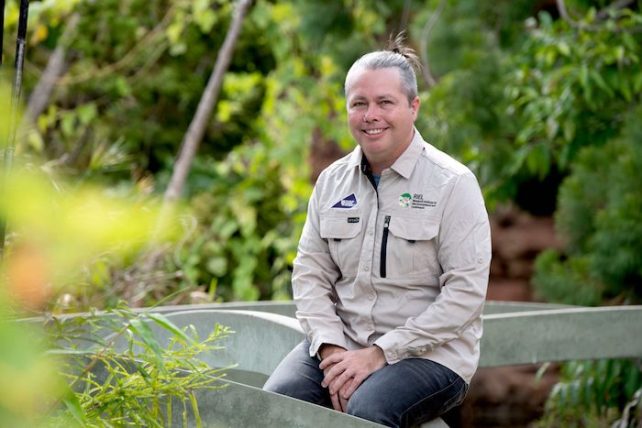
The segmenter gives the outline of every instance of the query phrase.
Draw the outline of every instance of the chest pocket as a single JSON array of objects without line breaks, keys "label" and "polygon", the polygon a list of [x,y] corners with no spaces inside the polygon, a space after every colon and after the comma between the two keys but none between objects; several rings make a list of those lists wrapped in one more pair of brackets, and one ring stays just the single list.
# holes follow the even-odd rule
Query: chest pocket
[{"label": "chest pocket", "polygon": [[437,278],[442,272],[438,261],[436,240],[439,230],[439,222],[435,220],[395,216],[391,216],[389,226],[389,235],[387,244],[386,271],[389,278],[412,275],[429,275]]},{"label": "chest pocket", "polygon": [[332,259],[339,268],[343,277],[353,277],[357,275],[362,240],[361,233],[363,221],[358,212],[350,211],[352,212],[338,214],[334,213],[330,214],[320,214],[320,233],[321,237],[327,240]]}]

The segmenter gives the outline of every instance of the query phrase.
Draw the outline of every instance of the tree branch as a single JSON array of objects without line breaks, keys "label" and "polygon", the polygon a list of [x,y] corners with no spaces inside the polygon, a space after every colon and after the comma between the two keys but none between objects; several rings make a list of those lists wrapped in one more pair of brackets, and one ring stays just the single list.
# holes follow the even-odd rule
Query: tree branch
[{"label": "tree branch", "polygon": [[402,12],[402,16],[401,16],[399,32],[405,31],[407,28],[410,12],[412,0],[405,0]]},{"label": "tree branch", "polygon": [[568,22],[572,27],[577,27],[581,26],[581,24],[574,20],[569,14],[565,4],[564,0],[556,0],[556,4],[558,11],[558,12],[564,21]]},{"label": "tree branch", "polygon": [[[556,0],[557,8],[561,18],[574,28],[577,28],[590,31],[595,31],[599,29],[599,26],[582,23],[577,21],[571,17],[566,7],[564,0]],[[611,11],[616,11],[625,8],[634,3],[635,0],[617,0],[605,7],[596,14],[596,22],[602,21],[608,18]]]},{"label": "tree branch", "polygon": [[165,15],[157,25],[143,36],[144,37],[117,61],[109,64],[101,68],[88,71],[76,76],[68,75],[61,78],[57,83],[61,85],[69,85],[76,84],[91,80],[98,79],[126,68],[132,63],[140,58],[141,53],[160,43],[159,39],[163,39],[165,30],[168,26],[176,13],[176,6],[171,4]]},{"label": "tree branch", "polygon": [[598,12],[596,16],[597,20],[602,20],[607,19],[611,10],[616,11],[627,7],[635,2],[635,0],[617,0]]},{"label": "tree branch", "polygon": [[79,13],[74,13],[67,22],[67,26],[56,47],[49,59],[47,65],[40,78],[29,99],[25,115],[21,127],[24,128],[28,122],[33,123],[44,110],[48,104],[51,94],[56,83],[63,72],[65,67],[65,62],[66,50],[70,40],[73,36],[80,18]]},{"label": "tree branch", "polygon": [[200,101],[195,115],[183,140],[179,156],[176,162],[170,182],[164,196],[165,203],[175,201],[181,195],[189,170],[205,131],[207,123],[216,103],[224,75],[230,63],[234,48],[239,35],[244,17],[251,4],[251,0],[239,0],[235,8],[233,21],[219,52],[215,66]]},{"label": "tree branch", "polygon": [[[235,45],[239,35],[244,18],[252,3],[252,0],[238,0],[233,14],[233,19],[224,41],[219,51],[214,68],[199,102],[197,110],[183,139],[180,151],[176,160],[170,181],[166,190],[156,226],[155,235],[148,244],[147,249],[137,263],[138,268],[134,269],[134,275],[138,278],[144,277],[151,274],[166,251],[166,246],[159,246],[156,237],[160,231],[165,229],[175,202],[182,192],[192,163],[205,131],[207,123],[216,103],[224,75],[229,66]],[[144,282],[136,280],[124,292],[130,305],[136,306],[141,302],[146,293]]]},{"label": "tree branch", "polygon": [[434,13],[432,13],[426,22],[422,30],[420,40],[420,46],[421,54],[420,58],[422,62],[422,76],[429,89],[437,84],[437,80],[432,74],[429,61],[428,44],[430,37],[432,31],[443,11],[445,7],[447,0],[441,0],[437,8]]}]

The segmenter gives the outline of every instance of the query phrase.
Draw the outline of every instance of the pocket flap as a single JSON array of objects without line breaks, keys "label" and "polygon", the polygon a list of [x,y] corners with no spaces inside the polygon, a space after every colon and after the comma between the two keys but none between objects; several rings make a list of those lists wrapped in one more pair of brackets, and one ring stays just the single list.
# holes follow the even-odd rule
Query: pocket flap
[{"label": "pocket flap", "polygon": [[347,239],[356,237],[362,228],[360,216],[354,212],[353,215],[335,216],[321,216],[320,221],[320,234],[322,238],[331,239]]},{"label": "pocket flap", "polygon": [[392,234],[396,236],[410,241],[425,240],[430,240],[435,238],[439,231],[439,222],[435,220],[406,218],[393,216],[390,222],[389,229]]}]

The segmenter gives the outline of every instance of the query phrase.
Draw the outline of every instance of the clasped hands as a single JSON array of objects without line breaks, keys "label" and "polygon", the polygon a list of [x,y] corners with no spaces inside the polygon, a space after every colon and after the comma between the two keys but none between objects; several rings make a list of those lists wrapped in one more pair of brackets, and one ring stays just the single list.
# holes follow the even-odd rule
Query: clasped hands
[{"label": "clasped hands", "polygon": [[350,351],[338,346],[324,344],[319,353],[322,359],[319,367],[324,371],[324,378],[321,385],[329,390],[333,408],[338,411],[346,412],[348,401],[353,393],[369,375],[385,366],[386,361],[382,349],[376,346]]}]

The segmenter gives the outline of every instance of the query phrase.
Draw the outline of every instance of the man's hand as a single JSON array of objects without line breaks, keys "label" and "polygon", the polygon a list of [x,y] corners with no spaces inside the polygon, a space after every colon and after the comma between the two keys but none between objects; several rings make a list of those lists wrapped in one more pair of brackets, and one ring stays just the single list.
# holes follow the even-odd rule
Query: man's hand
[{"label": "man's hand", "polygon": [[[382,349],[376,346],[353,351],[335,352],[330,354],[327,358],[323,358],[319,367],[324,371],[325,377],[322,383],[322,387],[328,387],[332,399],[333,405],[336,410],[345,411],[345,406],[347,406],[347,401],[364,380],[373,372],[385,366],[386,361]],[[335,396],[338,395],[337,400],[339,408],[335,404]]]},{"label": "man's hand", "polygon": [[[346,352],[345,348],[335,345],[327,344],[323,344],[319,349],[318,353],[322,361],[334,354]],[[341,399],[338,393],[330,394],[332,404],[334,409],[341,412],[345,412],[347,408],[347,400]],[[324,375],[326,375],[332,366],[331,364],[328,364],[321,369],[324,371]]]},{"label": "man's hand", "polygon": [[347,350],[344,348],[336,345],[326,344],[322,344],[318,351],[319,357],[320,355],[321,360],[324,360],[331,355],[338,352],[344,352]]}]

